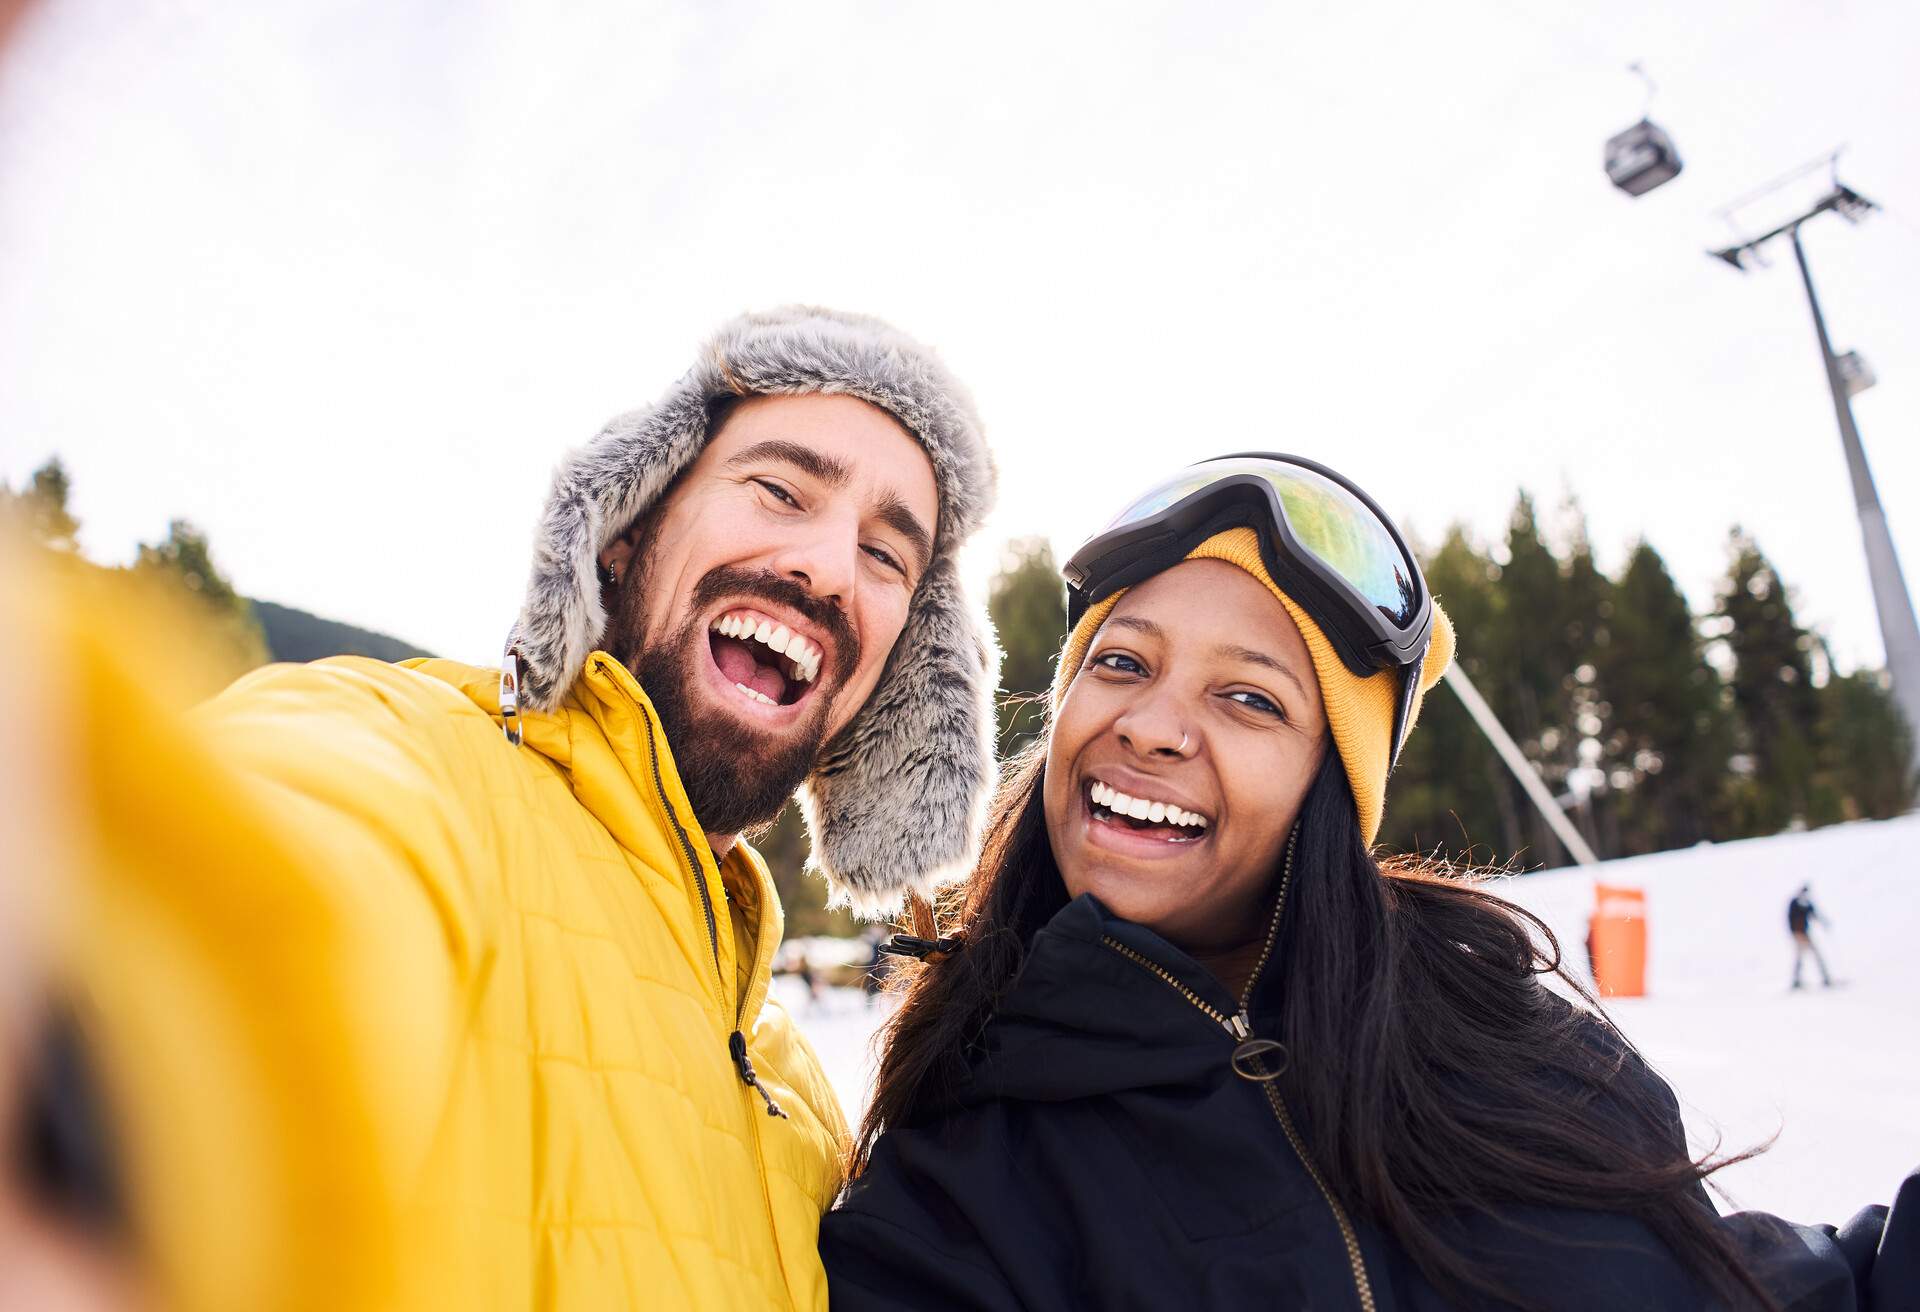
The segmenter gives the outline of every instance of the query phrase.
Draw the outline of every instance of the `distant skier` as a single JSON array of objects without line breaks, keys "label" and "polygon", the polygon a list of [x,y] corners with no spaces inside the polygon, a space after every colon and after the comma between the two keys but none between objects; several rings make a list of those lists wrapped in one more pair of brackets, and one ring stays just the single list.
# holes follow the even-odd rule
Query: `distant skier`
[{"label": "distant skier", "polygon": [[1789,929],[1795,945],[1795,952],[1792,989],[1802,989],[1801,971],[1804,958],[1810,953],[1820,971],[1823,987],[1832,987],[1832,980],[1821,953],[1811,937],[1810,929],[1813,922],[1819,920],[1826,923],[1819,914],[1810,896],[1810,884],[1803,884],[1789,904],[1787,915]]}]

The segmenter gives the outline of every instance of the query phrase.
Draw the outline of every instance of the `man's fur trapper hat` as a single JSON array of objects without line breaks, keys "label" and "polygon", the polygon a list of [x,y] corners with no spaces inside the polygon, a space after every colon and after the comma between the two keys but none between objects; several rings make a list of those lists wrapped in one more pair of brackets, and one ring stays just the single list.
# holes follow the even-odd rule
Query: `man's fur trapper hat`
[{"label": "man's fur trapper hat", "polygon": [[871,916],[893,910],[907,890],[923,892],[970,869],[995,772],[993,699],[1000,659],[985,612],[968,601],[956,572],[955,552],[982,523],[995,497],[996,471],[971,400],[931,351],[877,319],[809,306],[741,316],[716,332],[693,367],[654,406],[621,415],[560,464],[537,533],[529,588],[509,645],[522,658],[524,701],[546,711],[560,703],[604,633],[606,621],[596,569],[600,552],[642,515],[706,445],[712,403],[750,395],[845,394],[887,411],[919,440],[931,460],[940,500],[934,550],[881,679],[865,705],[826,748],[802,794],[816,867],[826,875],[833,898]]}]

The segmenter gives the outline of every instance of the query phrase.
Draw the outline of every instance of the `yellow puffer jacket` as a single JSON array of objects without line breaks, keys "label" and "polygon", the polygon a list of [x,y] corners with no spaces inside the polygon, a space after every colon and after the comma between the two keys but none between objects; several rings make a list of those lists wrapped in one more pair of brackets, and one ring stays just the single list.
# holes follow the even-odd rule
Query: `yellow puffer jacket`
[{"label": "yellow puffer jacket", "polygon": [[[440,1095],[394,1147],[421,1159],[419,1203],[445,1219],[468,1286],[462,1306],[551,1309],[824,1307],[816,1225],[839,1185],[846,1127],[828,1080],[768,988],[783,919],[770,877],[755,853],[738,845],[717,870],[649,701],[621,664],[597,653],[557,714],[527,714],[520,748],[506,741],[497,718],[497,674],[436,660],[401,668],[355,659],[269,668],[243,679],[201,712],[216,754],[238,767],[266,811],[312,855],[312,877],[331,883],[338,913],[384,925],[383,950],[435,975],[428,990],[388,999],[416,1057],[406,1079]],[[728,1050],[734,1030],[748,1033],[751,1064],[783,1118],[743,1081]]]},{"label": "yellow puffer jacket", "polygon": [[[138,661],[100,625],[69,626],[58,607],[27,646],[37,708],[67,717],[8,733],[61,759],[42,772],[64,795],[59,816],[26,827],[52,836],[51,872],[88,871],[63,915],[59,973],[89,1020],[150,1266],[166,1303],[191,1307],[826,1308],[816,1228],[840,1182],[847,1126],[816,1058],[767,989],[783,917],[764,863],[742,844],[716,867],[648,700],[623,666],[596,653],[560,711],[526,715],[521,747],[502,735],[493,673],[438,660],[394,666],[353,658],[257,670],[186,718],[146,702]],[[735,1029],[746,1032],[750,1062],[783,1118],[740,1078],[728,1047]]]}]

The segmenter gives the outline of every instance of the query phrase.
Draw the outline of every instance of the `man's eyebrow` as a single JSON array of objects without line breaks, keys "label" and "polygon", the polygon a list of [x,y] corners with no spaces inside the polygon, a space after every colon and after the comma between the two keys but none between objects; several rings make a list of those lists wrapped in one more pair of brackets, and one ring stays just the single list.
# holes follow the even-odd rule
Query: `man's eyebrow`
[{"label": "man's eyebrow", "polygon": [[916,556],[919,570],[924,571],[930,562],[932,553],[932,538],[926,528],[898,495],[888,491],[882,498],[873,512],[877,518],[908,541]]},{"label": "man's eyebrow", "polygon": [[1310,696],[1309,691],[1300,677],[1292,668],[1271,656],[1246,647],[1230,644],[1224,644],[1215,648],[1216,653],[1233,660],[1254,664],[1273,671],[1291,681],[1303,696]]},{"label": "man's eyebrow", "polygon": [[769,461],[786,463],[834,488],[844,487],[851,479],[851,470],[843,461],[800,443],[778,438],[764,440],[742,450],[726,461],[727,467],[737,467]]}]

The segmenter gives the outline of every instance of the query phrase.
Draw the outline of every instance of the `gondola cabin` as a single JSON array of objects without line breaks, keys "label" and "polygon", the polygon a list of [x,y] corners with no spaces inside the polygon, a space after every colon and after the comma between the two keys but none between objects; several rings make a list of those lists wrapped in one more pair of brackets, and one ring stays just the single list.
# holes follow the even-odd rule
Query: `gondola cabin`
[{"label": "gondola cabin", "polygon": [[1639,196],[1669,181],[1681,172],[1683,165],[1671,138],[1663,129],[1645,118],[1606,141],[1604,157],[1606,171],[1613,185],[1632,196]]}]

